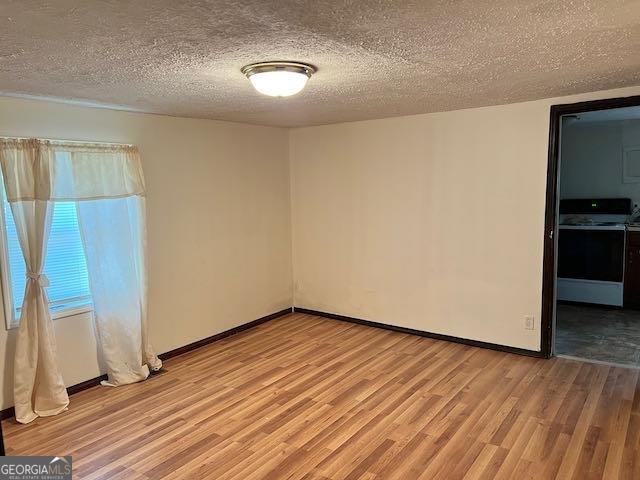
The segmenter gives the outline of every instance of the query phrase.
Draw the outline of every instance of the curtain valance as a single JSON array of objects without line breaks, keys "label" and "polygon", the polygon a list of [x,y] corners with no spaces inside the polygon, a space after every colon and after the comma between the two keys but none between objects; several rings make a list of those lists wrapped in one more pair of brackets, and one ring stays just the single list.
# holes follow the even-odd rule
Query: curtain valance
[{"label": "curtain valance", "polygon": [[135,146],[121,145],[54,141],[34,139],[0,139],[0,161],[5,180],[7,198],[11,202],[34,200],[61,201],[70,201],[93,200],[145,195],[145,188],[139,152]]}]

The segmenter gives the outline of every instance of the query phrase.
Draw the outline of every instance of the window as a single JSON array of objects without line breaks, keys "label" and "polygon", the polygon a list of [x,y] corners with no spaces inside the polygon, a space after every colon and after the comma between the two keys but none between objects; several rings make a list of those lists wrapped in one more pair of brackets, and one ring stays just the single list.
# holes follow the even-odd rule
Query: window
[{"label": "window", "polygon": [[[50,285],[47,289],[50,305],[50,310],[54,318],[89,311],[92,305],[86,262],[78,225],[75,202],[55,202],[44,270],[44,274],[48,277]],[[2,242],[2,281],[4,302],[8,328],[18,327],[26,282],[26,269],[20,247],[11,209],[2,186]]]},{"label": "window", "polygon": [[640,146],[631,146],[623,148],[623,183],[640,183]]}]

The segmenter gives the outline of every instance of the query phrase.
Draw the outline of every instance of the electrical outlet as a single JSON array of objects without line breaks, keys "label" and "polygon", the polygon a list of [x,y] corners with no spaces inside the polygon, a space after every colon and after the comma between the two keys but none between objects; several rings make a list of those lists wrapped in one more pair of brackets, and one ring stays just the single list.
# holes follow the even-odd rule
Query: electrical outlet
[{"label": "electrical outlet", "polygon": [[534,316],[525,316],[525,329],[529,330],[533,330],[535,329],[535,325]]}]

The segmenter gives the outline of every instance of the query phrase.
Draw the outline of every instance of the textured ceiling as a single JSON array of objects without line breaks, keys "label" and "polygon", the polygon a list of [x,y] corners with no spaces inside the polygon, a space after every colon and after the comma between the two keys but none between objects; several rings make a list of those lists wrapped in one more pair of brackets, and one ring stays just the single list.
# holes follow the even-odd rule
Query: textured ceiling
[{"label": "textured ceiling", "polygon": [[[163,0],[148,1],[110,0],[0,0],[0,93],[12,95],[30,95],[109,105],[148,112],[282,126],[311,125],[498,104],[640,84],[640,0],[414,0],[249,0],[245,1]],[[239,70],[246,63],[269,60],[292,60],[310,62],[320,69],[301,94],[285,99],[265,97],[255,92]]]}]

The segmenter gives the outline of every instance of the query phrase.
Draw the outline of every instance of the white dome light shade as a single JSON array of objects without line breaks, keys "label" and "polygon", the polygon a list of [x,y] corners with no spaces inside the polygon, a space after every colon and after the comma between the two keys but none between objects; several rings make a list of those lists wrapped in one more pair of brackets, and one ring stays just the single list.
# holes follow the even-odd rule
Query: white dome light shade
[{"label": "white dome light shade", "polygon": [[276,97],[286,97],[299,93],[305,86],[311,74],[315,72],[315,68],[309,65],[295,62],[265,62],[250,65],[243,67],[242,71],[249,79],[256,90],[265,95]]},{"label": "white dome light shade", "polygon": [[269,96],[282,97],[290,96],[300,92],[306,84],[309,77],[305,74],[283,70],[274,70],[276,71],[259,72],[250,76],[249,79],[256,90],[261,93]]}]

